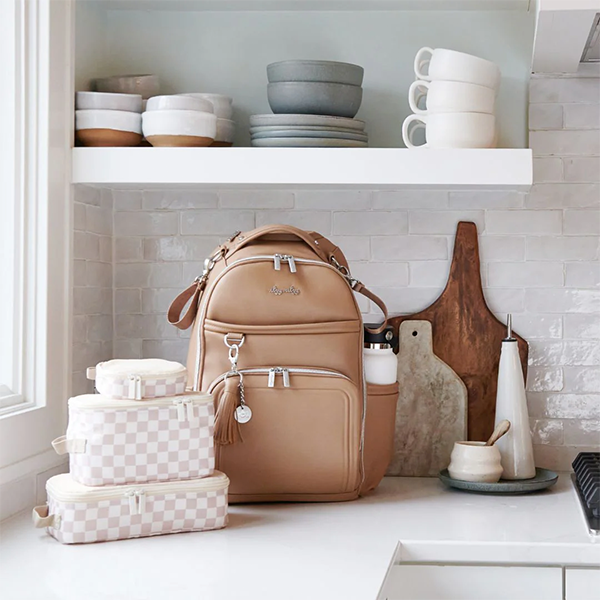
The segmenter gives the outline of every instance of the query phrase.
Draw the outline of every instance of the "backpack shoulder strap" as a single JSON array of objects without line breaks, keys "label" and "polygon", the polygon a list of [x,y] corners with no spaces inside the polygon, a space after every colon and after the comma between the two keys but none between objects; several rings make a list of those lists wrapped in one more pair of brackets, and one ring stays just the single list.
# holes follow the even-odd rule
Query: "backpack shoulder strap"
[{"label": "backpack shoulder strap", "polygon": [[371,333],[379,333],[387,327],[388,314],[385,302],[365,287],[363,283],[355,279],[351,275],[347,261],[341,249],[319,233],[304,231],[292,226],[284,225],[268,225],[243,234],[239,232],[217,248],[213,254],[205,262],[205,270],[202,276],[198,278],[187,288],[176,297],[169,308],[167,316],[170,323],[180,329],[187,329],[192,325],[197,313],[200,300],[208,279],[212,267],[217,260],[230,257],[235,251],[254,240],[267,235],[279,235],[292,236],[302,240],[324,261],[337,268],[346,279],[353,290],[363,295],[373,302],[383,311],[384,321],[377,329],[368,328]]}]

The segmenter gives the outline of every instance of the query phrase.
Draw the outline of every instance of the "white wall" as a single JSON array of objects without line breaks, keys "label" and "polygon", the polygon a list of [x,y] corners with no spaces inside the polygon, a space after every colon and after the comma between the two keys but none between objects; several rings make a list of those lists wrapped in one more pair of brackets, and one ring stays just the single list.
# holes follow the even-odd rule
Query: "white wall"
[{"label": "white wall", "polygon": [[424,46],[448,47],[482,56],[498,63],[503,71],[503,84],[498,100],[500,147],[526,147],[526,102],[533,34],[534,14],[517,11],[462,11],[441,13],[437,11],[347,12],[208,12],[120,11],[108,12],[106,69],[114,74],[135,73],[154,73],[160,76],[165,93],[205,91],[223,93],[234,97],[235,119],[238,123],[236,145],[249,145],[248,118],[251,114],[268,113],[266,66],[271,62],[294,58],[342,60],[359,64],[365,68],[364,101],[357,117],[366,121],[372,147],[403,147],[400,133],[403,119],[410,113],[405,93],[414,77],[413,59],[418,49]]},{"label": "white wall", "polygon": [[106,35],[107,17],[106,9],[98,3],[88,0],[78,0],[75,4],[75,60],[76,64],[75,73],[75,90],[85,90],[89,89],[91,79],[112,74],[107,69]]},{"label": "white wall", "polygon": [[[187,338],[166,322],[165,313],[171,299],[201,271],[203,259],[227,234],[267,223],[284,222],[319,231],[338,242],[351,261],[353,273],[385,299],[391,312],[412,312],[428,306],[439,294],[447,278],[456,224],[460,219],[476,221],[480,234],[482,273],[487,301],[499,318],[512,311],[515,329],[530,342],[528,400],[538,465],[566,470],[577,451],[600,447],[600,105],[599,79],[549,79],[531,80],[531,141],[535,154],[535,184],[531,192],[389,191],[170,191],[114,191],[114,356],[125,358],[156,356],[179,360],[186,358]],[[83,369],[82,356],[89,364],[95,350],[104,350],[112,331],[106,320],[97,316],[75,318],[88,322],[87,337],[79,337],[74,356]],[[92,323],[107,322],[105,330],[92,336]],[[78,199],[90,202],[86,188],[78,189]],[[94,265],[98,257],[95,245],[86,265]],[[372,310],[368,303],[361,304],[367,314]]]}]

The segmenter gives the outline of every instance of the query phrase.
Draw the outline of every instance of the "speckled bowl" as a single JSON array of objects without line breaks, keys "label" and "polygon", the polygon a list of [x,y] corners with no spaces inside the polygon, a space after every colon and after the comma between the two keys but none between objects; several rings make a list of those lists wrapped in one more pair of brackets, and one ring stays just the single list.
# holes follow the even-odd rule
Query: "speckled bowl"
[{"label": "speckled bowl", "polygon": [[337,116],[353,118],[359,110],[362,99],[362,88],[358,86],[334,83],[314,82],[279,82],[268,84],[268,101],[273,112],[277,114],[307,114]]},{"label": "speckled bowl", "polygon": [[307,82],[324,82],[345,84],[357,86],[362,86],[364,71],[363,67],[349,63],[319,60],[288,60],[274,63],[267,66],[267,74],[269,83],[302,81]]},{"label": "speckled bowl", "polygon": [[159,78],[155,75],[144,74],[142,75],[129,75],[117,76],[95,79],[94,84],[97,92],[136,94],[140,94],[144,100],[160,94],[160,85]]}]

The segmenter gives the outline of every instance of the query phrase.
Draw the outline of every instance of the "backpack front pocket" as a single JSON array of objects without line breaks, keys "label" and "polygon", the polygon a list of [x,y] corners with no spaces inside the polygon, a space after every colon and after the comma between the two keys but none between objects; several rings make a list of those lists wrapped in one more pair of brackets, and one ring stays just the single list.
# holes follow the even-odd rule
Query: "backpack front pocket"
[{"label": "backpack front pocket", "polygon": [[[240,369],[243,376],[245,404],[252,410],[252,418],[246,423],[238,425],[242,440],[229,445],[217,446],[217,466],[229,475],[231,482],[230,493],[234,499],[236,493],[271,500],[297,499],[298,495],[331,496],[356,492],[361,482],[361,468],[360,453],[362,433],[362,397],[356,385],[344,375],[335,371],[297,367],[258,368]],[[209,389],[218,404],[224,388],[224,375],[214,380]]]},{"label": "backpack front pocket", "polygon": [[228,366],[227,349],[224,343],[225,335],[238,332],[244,336],[244,345],[240,349],[238,366],[241,370],[256,365],[275,365],[279,364],[300,365],[314,369],[324,369],[338,371],[356,381],[360,380],[362,372],[361,356],[355,351],[362,341],[362,325],[358,320],[350,321],[337,321],[325,323],[259,326],[245,324],[239,325],[206,320],[204,332],[205,353],[203,367],[203,380],[199,385],[199,389],[205,389]]}]

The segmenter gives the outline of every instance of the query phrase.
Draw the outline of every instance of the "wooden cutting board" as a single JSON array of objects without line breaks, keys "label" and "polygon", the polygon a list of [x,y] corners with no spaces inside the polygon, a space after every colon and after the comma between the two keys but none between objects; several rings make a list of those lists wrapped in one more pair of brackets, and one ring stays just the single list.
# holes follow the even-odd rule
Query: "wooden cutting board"
[{"label": "wooden cutting board", "polygon": [[401,323],[399,333],[398,376],[400,393],[397,405],[394,453],[388,471],[389,476],[437,476],[440,471],[448,467],[452,450],[455,442],[465,440],[467,433],[467,412],[468,398],[466,386],[454,371],[433,353],[432,338],[432,327],[430,322],[409,320]]},{"label": "wooden cutting board", "polygon": [[[438,299],[429,307],[413,315],[397,316],[389,319],[396,333],[404,320],[427,320],[432,324],[433,336],[433,351],[439,358],[453,369],[466,385],[468,392],[468,440],[486,440],[493,431],[498,370],[501,342],[506,336],[506,325],[497,319],[486,304],[481,284],[479,251],[476,225],[471,222],[459,222],[457,229],[453,258],[446,287]],[[528,343],[514,332],[512,336],[518,339],[520,357],[525,378],[527,373]]]}]

